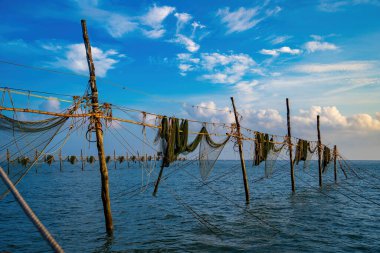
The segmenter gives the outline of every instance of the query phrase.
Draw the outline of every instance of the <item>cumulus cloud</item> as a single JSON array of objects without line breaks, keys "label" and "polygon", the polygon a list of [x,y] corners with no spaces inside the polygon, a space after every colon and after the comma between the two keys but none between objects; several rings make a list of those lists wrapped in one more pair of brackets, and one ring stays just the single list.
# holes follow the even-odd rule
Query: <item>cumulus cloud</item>
[{"label": "cumulus cloud", "polygon": [[260,22],[267,18],[276,14],[282,10],[277,6],[273,9],[267,9],[263,14],[261,7],[250,8],[246,9],[247,8],[241,7],[234,11],[230,11],[230,8],[228,7],[218,10],[217,16],[221,18],[221,22],[227,26],[227,34],[232,33],[245,31],[255,26]]},{"label": "cumulus cloud", "polygon": [[199,50],[200,46],[200,45],[193,41],[192,39],[181,34],[177,34],[175,39],[169,41],[183,45],[189,52],[195,52]]},{"label": "cumulus cloud", "polygon": [[196,30],[198,29],[202,29],[206,28],[206,26],[201,24],[200,22],[194,21],[191,25],[193,28],[191,38],[194,38]]},{"label": "cumulus cloud", "polygon": [[337,50],[338,48],[337,46],[331,43],[319,41],[310,41],[306,43],[305,44],[305,48],[307,52],[312,53],[318,51],[330,51]]},{"label": "cumulus cloud", "polygon": [[[88,73],[88,68],[86,56],[85,48],[83,44],[79,43],[80,44],[73,44],[69,45],[64,48],[65,52],[63,57],[57,59],[57,61],[50,63],[52,65],[56,67],[61,67],[66,68],[75,72],[75,73],[86,74]],[[105,77],[107,73],[110,69],[113,69],[115,64],[120,60],[116,59],[119,57],[125,57],[125,55],[119,53],[115,50],[111,49],[106,51],[96,47],[92,47],[92,51],[95,67],[96,65],[96,72],[97,76],[101,77]]]},{"label": "cumulus cloud", "polygon": [[231,123],[235,122],[234,116],[232,111],[227,107],[222,108],[218,108],[215,102],[213,101],[207,101],[199,103],[195,106],[190,106],[184,105],[184,108],[191,118],[201,121],[209,122],[222,123]]},{"label": "cumulus cloud", "polygon": [[265,55],[278,56],[281,54],[285,54],[296,55],[301,54],[302,51],[299,49],[292,49],[289,47],[285,46],[277,49],[264,49],[260,50],[260,53]]},{"label": "cumulus cloud", "polygon": [[359,71],[363,71],[374,68],[374,64],[373,62],[365,61],[348,61],[346,62],[342,62],[327,64],[308,64],[298,65],[293,68],[294,71],[304,73],[316,73],[337,72],[346,72]]},{"label": "cumulus cloud", "polygon": [[233,89],[234,89],[237,94],[238,97],[245,103],[249,103],[255,100],[256,100],[255,92],[254,90],[257,86],[260,83],[256,80],[251,80],[253,81],[241,81],[236,84]]},{"label": "cumulus cloud", "polygon": [[380,131],[380,121],[377,117],[379,116],[377,112],[375,118],[368,114],[357,114],[350,116],[343,116],[337,108],[338,107],[332,106],[323,107],[319,106],[313,106],[308,110],[301,110],[299,115],[293,117],[293,121],[297,124],[304,125],[308,126],[316,124],[317,115],[320,115],[320,122],[324,127],[328,127],[345,130],[347,129],[352,130],[365,130]]}]

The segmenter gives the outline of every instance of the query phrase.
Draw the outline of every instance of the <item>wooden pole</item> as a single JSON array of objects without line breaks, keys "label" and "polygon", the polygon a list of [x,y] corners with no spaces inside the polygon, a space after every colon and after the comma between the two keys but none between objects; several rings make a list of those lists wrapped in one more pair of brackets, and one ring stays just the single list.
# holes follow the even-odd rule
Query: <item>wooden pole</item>
[{"label": "wooden pole", "polygon": [[[36,148],[35,152],[35,156],[34,160],[36,161],[38,158],[38,152]],[[37,174],[38,173],[37,166],[35,166],[35,170]],[[46,157],[46,156],[45,155],[45,157]],[[46,159],[45,160],[46,162]]]},{"label": "wooden pole", "polygon": [[103,136],[102,125],[100,119],[97,115],[102,112],[99,110],[98,97],[98,92],[96,82],[95,68],[92,57],[91,47],[87,31],[86,21],[82,20],[81,22],[84,42],[86,50],[86,53],[90,76],[91,99],[92,105],[93,113],[96,113],[93,118],[95,122],[95,128],[96,132],[97,144],[102,186],[101,187],[101,194],[103,205],[106,226],[106,230],[108,234],[112,234],[113,230],[113,225],[111,209],[109,189],[109,184],[108,171],[105,157],[103,140]]},{"label": "wooden pole", "polygon": [[242,136],[240,130],[240,126],[238,116],[234,102],[234,98],[232,96],[231,99],[234,112],[236,124],[237,132],[238,136],[237,139],[238,143],[239,151],[240,158],[242,171],[243,177],[244,188],[245,190],[246,204],[249,204],[250,200],[250,196],[248,182],[247,178],[245,162],[244,160],[243,145],[241,139]]},{"label": "wooden pole", "polygon": [[158,186],[160,182],[162,175],[164,167],[164,160],[163,158],[159,173],[158,177],[155,183],[155,187],[153,192],[153,196],[156,196],[158,190]]},{"label": "wooden pole", "polygon": [[129,162],[128,151],[126,154],[127,168],[129,168]]},{"label": "wooden pole", "polygon": [[322,166],[321,162],[322,150],[321,138],[320,129],[320,117],[321,116],[317,115],[317,123],[318,141],[318,160],[319,178],[319,185],[321,188],[323,184],[322,181]]},{"label": "wooden pole", "polygon": [[7,160],[7,173],[9,176],[10,170],[10,153],[8,148],[7,150],[6,158]]},{"label": "wooden pole", "polygon": [[62,151],[60,148],[59,152],[59,156],[60,166],[60,172],[62,172]]},{"label": "wooden pole", "polygon": [[82,149],[81,150],[81,158],[80,156],[81,164],[81,170],[84,171],[84,161]]},{"label": "wooden pole", "polygon": [[334,152],[333,150],[334,158],[334,180],[336,184],[337,182],[337,166],[336,162],[337,154],[337,148],[335,144],[334,146]]},{"label": "wooden pole", "polygon": [[116,164],[116,152],[114,148],[114,168],[115,170],[117,165]]},{"label": "wooden pole", "polygon": [[291,178],[291,185],[292,191],[294,194],[295,190],[295,186],[294,169],[294,165],[293,158],[292,154],[293,150],[291,137],[291,133],[290,116],[289,99],[287,98],[286,97],[287,115],[287,120],[288,136],[289,158],[290,156],[290,166],[291,172],[290,170]]}]

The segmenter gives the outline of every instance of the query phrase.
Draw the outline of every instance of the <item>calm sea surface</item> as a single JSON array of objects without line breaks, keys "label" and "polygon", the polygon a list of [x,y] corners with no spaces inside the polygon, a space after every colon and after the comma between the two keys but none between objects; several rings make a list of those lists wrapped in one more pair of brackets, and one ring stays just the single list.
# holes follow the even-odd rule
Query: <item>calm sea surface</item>
[{"label": "calm sea surface", "polygon": [[[262,166],[253,168],[248,161],[248,173],[251,196],[251,204],[246,207],[241,170],[238,161],[218,161],[205,185],[200,177],[199,169],[196,163],[182,162],[165,169],[164,175],[169,177],[160,185],[157,197],[152,196],[153,187],[143,187],[157,178],[158,164],[149,178],[150,165],[143,168],[138,163],[127,166],[126,162],[122,163],[115,169],[112,161],[109,165],[109,171],[112,211],[114,222],[114,237],[106,237],[100,193],[100,178],[96,163],[92,165],[86,164],[85,170],[81,171],[79,164],[73,165],[66,163],[61,173],[57,163],[51,166],[39,165],[36,170],[32,169],[19,185],[18,189],[44,224],[56,238],[66,252],[129,252],[134,251],[219,252],[245,251],[250,252],[380,252],[380,161],[354,161],[359,178],[349,171],[349,178],[345,179],[344,174],[338,170],[338,183],[334,184],[332,167],[324,176],[324,187],[319,189],[316,163],[312,160],[310,170],[303,170],[302,166],[296,167],[296,194],[291,193],[289,169],[288,161],[278,161],[271,179],[263,178],[264,170]],[[12,196],[8,195],[0,204],[0,251],[19,252],[51,252],[50,248],[27,218]]]}]

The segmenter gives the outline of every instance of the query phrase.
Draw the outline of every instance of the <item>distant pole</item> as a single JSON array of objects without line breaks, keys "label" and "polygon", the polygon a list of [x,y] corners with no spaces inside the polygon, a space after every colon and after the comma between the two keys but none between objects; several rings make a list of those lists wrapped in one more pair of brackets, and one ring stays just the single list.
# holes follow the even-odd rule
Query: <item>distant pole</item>
[{"label": "distant pole", "polygon": [[321,116],[317,115],[317,122],[318,140],[318,159],[319,177],[319,186],[322,187],[322,166],[321,162],[322,150],[321,138],[320,129],[320,117]]},{"label": "distant pole", "polygon": [[81,148],[81,154],[80,158],[81,162],[81,170],[84,171],[84,161],[83,152]]},{"label": "distant pole", "polygon": [[[35,153],[35,159],[33,160],[37,161],[38,157],[38,151],[36,148]],[[35,166],[35,170],[37,174],[38,173],[37,166]],[[46,156],[45,155],[45,157],[46,157]],[[46,159],[45,160],[46,162]]]},{"label": "distant pole", "polygon": [[8,148],[7,150],[6,158],[7,160],[7,173],[9,176],[10,170],[10,153]]},{"label": "distant pole", "polygon": [[103,204],[104,213],[106,226],[106,230],[108,234],[112,234],[113,230],[113,225],[111,209],[109,189],[109,184],[108,171],[105,157],[103,139],[103,134],[101,120],[98,115],[102,112],[99,109],[98,96],[98,92],[96,82],[95,68],[92,57],[91,47],[87,31],[86,21],[82,20],[81,22],[84,42],[86,50],[87,61],[89,69],[90,75],[91,98],[93,113],[96,115],[93,117],[95,124],[96,136],[101,178],[101,196]]},{"label": "distant pole", "polygon": [[60,148],[59,153],[60,167],[60,172],[62,172],[62,151]]},{"label": "distant pole", "polygon": [[240,130],[240,126],[238,116],[234,102],[234,99],[235,98],[231,97],[232,104],[234,112],[236,125],[238,137],[236,138],[238,142],[239,152],[241,164],[245,193],[246,200],[246,204],[249,204],[250,200],[250,196],[248,182],[247,177],[245,164],[244,157],[242,140],[242,136]]},{"label": "distant pole", "polygon": [[126,158],[127,164],[127,168],[129,168],[129,161],[128,152],[126,152]]},{"label": "distant pole", "polygon": [[337,148],[335,144],[334,146],[334,152],[333,150],[334,158],[334,180],[336,184],[337,182],[337,166],[336,162],[337,154]]},{"label": "distant pole", "polygon": [[116,164],[116,152],[114,148],[114,168],[115,170],[117,165]]},{"label": "distant pole", "polygon": [[290,116],[289,99],[287,98],[286,97],[287,115],[287,119],[288,137],[289,157],[290,157],[291,181],[292,192],[294,193],[295,191],[295,186],[294,169],[294,164],[292,154],[293,150],[291,136],[291,131]]}]

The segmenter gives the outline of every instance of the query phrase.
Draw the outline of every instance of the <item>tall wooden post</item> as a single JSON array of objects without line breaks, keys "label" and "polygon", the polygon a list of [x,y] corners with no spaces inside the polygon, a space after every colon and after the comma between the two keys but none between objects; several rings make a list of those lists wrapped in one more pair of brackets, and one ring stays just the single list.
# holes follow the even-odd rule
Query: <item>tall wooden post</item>
[{"label": "tall wooden post", "polygon": [[295,186],[294,169],[294,165],[293,158],[292,154],[293,150],[291,137],[291,133],[290,116],[289,99],[287,98],[286,97],[287,115],[287,120],[288,136],[289,158],[290,156],[290,166],[291,172],[290,170],[291,178],[291,185],[292,191],[294,194],[295,190]]},{"label": "tall wooden post", "polygon": [[7,162],[7,173],[9,176],[10,170],[10,153],[8,148],[7,150],[6,156]]},{"label": "tall wooden post", "polygon": [[317,123],[318,141],[318,160],[319,178],[319,186],[322,187],[322,165],[321,161],[322,151],[321,137],[320,132],[320,117],[321,116],[317,115]]},{"label": "tall wooden post", "polygon": [[337,149],[336,145],[334,145],[334,149],[333,153],[334,157],[334,180],[336,184],[337,182],[337,166],[336,162],[337,154]]},{"label": "tall wooden post", "polygon": [[84,159],[82,149],[81,150],[81,154],[80,158],[81,162],[81,170],[84,171]]},{"label": "tall wooden post", "polygon": [[243,177],[244,187],[245,191],[246,203],[249,204],[250,200],[250,196],[248,182],[247,177],[245,164],[244,157],[242,140],[242,136],[240,130],[240,125],[237,112],[235,106],[233,97],[231,97],[232,104],[234,112],[236,124],[237,132],[238,135],[237,139],[238,143],[239,151],[240,158],[242,171]]},{"label": "tall wooden post", "polygon": [[103,204],[104,213],[107,233],[112,235],[113,229],[113,225],[111,209],[109,189],[109,184],[108,171],[105,157],[103,140],[103,136],[102,125],[100,119],[97,115],[102,112],[99,111],[98,96],[98,92],[96,82],[95,68],[92,57],[91,47],[87,31],[86,21],[82,20],[81,22],[84,42],[86,50],[86,53],[90,76],[90,81],[92,108],[95,115],[94,117],[97,142],[98,156],[99,160],[101,179],[102,186],[101,187],[101,196]]}]

